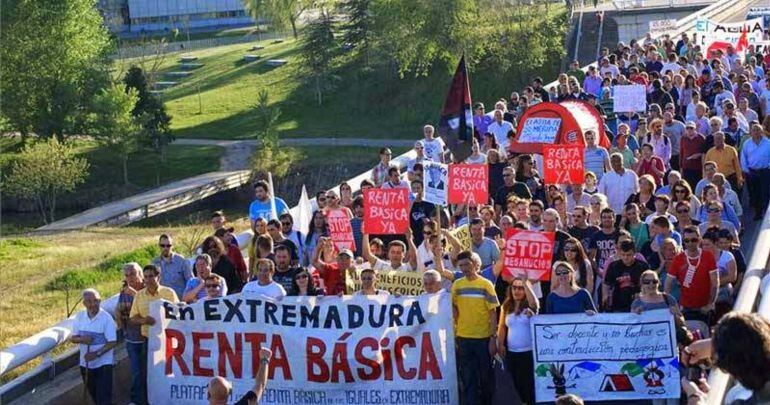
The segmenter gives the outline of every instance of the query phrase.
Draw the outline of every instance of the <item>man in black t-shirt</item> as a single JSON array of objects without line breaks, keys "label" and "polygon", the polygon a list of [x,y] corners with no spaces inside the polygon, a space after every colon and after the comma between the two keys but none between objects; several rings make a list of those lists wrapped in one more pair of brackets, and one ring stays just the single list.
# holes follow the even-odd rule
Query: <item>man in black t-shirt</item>
[{"label": "man in black t-shirt", "polygon": [[[256,372],[255,383],[252,389],[242,396],[234,405],[257,405],[261,399],[265,390],[267,384],[268,370],[268,364],[272,356],[272,352],[266,348],[260,348],[259,353],[260,364],[258,372]],[[232,392],[232,384],[224,377],[218,376],[209,381],[207,394],[209,405],[225,405]]]},{"label": "man in black t-shirt", "polygon": [[513,166],[508,166],[503,171],[503,175],[504,185],[495,191],[494,198],[495,210],[499,217],[504,210],[508,199],[511,195],[524,199],[533,199],[529,189],[525,183],[515,181],[515,172]]},{"label": "man in black t-shirt", "polygon": [[271,219],[267,225],[267,229],[268,233],[273,240],[274,250],[277,250],[277,246],[285,246],[289,251],[291,260],[291,264],[299,264],[299,250],[296,244],[291,240],[285,237],[282,231],[282,227],[280,221],[276,219]]},{"label": "man in black t-shirt", "polygon": [[619,253],[620,259],[612,262],[608,267],[602,287],[603,302],[605,302],[609,312],[629,312],[632,303],[635,297],[640,291],[640,275],[649,268],[646,263],[635,258],[636,252],[634,241],[625,240],[619,243]]},{"label": "man in black t-shirt", "polygon": [[301,268],[295,267],[291,267],[291,257],[289,248],[284,245],[277,245],[274,250],[275,260],[275,272],[272,280],[281,285],[287,292],[292,290],[292,281],[295,275],[301,271]]},{"label": "man in black t-shirt", "polygon": [[605,208],[601,213],[601,228],[599,232],[595,232],[592,236],[589,245],[589,253],[590,257],[596,264],[596,269],[602,269],[605,261],[609,259],[615,252],[615,245],[620,233],[615,227],[615,212],[610,208]]},{"label": "man in black t-shirt", "polygon": [[586,208],[582,206],[576,206],[573,210],[573,226],[568,229],[569,234],[580,241],[585,251],[588,251],[591,239],[594,234],[599,231],[599,227],[593,225],[589,225],[587,221],[588,215]]}]

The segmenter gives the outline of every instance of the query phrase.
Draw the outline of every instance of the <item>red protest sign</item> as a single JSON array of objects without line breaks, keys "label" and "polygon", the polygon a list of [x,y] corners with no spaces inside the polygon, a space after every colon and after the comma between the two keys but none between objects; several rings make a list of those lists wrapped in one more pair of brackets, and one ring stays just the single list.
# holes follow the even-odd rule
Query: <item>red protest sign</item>
[{"label": "red protest sign", "polygon": [[365,232],[369,234],[404,234],[409,226],[409,190],[402,188],[398,189],[370,189],[364,190],[364,222]]},{"label": "red protest sign", "polygon": [[341,251],[343,249],[349,249],[354,252],[356,250],[351,223],[347,212],[341,209],[335,209],[329,211],[326,216],[330,237],[337,251]]},{"label": "red protest sign", "polygon": [[553,252],[554,240],[554,233],[516,229],[509,229],[506,235],[504,266],[503,272],[509,276],[514,277],[525,277],[530,280],[549,281],[551,274],[551,264]]},{"label": "red protest sign", "polygon": [[579,145],[543,145],[544,184],[580,184],[584,183],[584,154],[583,147]]},{"label": "red protest sign", "polygon": [[449,164],[448,181],[449,181],[448,196],[448,204],[486,204],[489,198],[488,185],[488,165],[484,164]]}]

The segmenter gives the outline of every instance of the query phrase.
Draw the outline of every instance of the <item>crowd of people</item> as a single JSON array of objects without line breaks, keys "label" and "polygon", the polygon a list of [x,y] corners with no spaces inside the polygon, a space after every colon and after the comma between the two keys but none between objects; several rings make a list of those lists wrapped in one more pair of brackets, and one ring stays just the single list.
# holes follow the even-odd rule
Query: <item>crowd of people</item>
[{"label": "crowd of people", "polygon": [[[404,188],[410,190],[410,229],[403,235],[369,235],[363,227],[364,200],[349,184],[316,195],[309,229],[299,231],[285,201],[271,194],[268,183],[258,180],[248,212],[253,237],[247,246],[239,246],[234,231],[220,211],[211,215],[212,234],[204,240],[192,263],[175,252],[172,235],[159,236],[160,257],[148,264],[129,263],[124,267],[125,281],[115,319],[123,331],[131,363],[131,402],[146,404],[147,331],[155,321],[148,313],[150,301],[162,299],[189,303],[236,293],[255,294],[281,300],[284,296],[346,295],[345,276],[360,269],[361,288],[357,295],[390,295],[377,284],[380,271],[420,272],[426,293],[451,293],[455,318],[455,338],[462,404],[490,404],[495,390],[494,362],[502,362],[522,403],[535,403],[530,317],[539,313],[551,314],[646,311],[668,307],[675,316],[678,345],[685,347],[712,335],[713,327],[730,311],[747,264],[741,249],[741,236],[748,222],[761,219],[770,199],[770,54],[736,53],[732,48],[707,54],[685,33],[679,38],[619,43],[616,50],[603,49],[596,65],[583,72],[575,61],[558,79],[558,85],[547,89],[539,77],[524,89],[494,103],[490,113],[481,102],[474,105],[474,141],[468,162],[489,165],[489,202],[441,208],[422,199],[425,161],[450,162],[450,155],[433,126],[427,124],[404,173],[392,163],[392,150],[383,147],[371,175],[356,188]],[[536,103],[585,100],[603,116],[611,149],[600,146],[597,132],[585,132],[585,183],[572,185],[544,184],[541,155],[512,153],[510,146],[522,115]],[[110,376],[116,327],[98,309],[99,293],[88,289],[83,296],[88,313],[79,315],[72,342],[89,345],[80,362],[95,402],[109,404],[106,379]],[[507,276],[503,269],[505,234],[512,228],[554,232],[552,275],[547,282]],[[612,86],[640,83],[648,88],[647,112],[618,112],[613,109]],[[339,208],[349,217],[356,251],[333,247],[325,213]],[[452,231],[467,224],[471,246],[464,246]],[[700,386],[683,385],[692,402],[701,399]],[[733,362],[728,368],[720,351],[716,365],[732,372]],[[225,381],[212,381],[211,390],[226,389]],[[105,328],[93,341],[85,331]],[[720,335],[718,326],[713,339],[731,339],[730,334]],[[763,386],[752,379],[751,389],[760,392]],[[764,358],[745,361],[768,361],[766,335]],[[571,396],[560,403],[578,403]]]}]

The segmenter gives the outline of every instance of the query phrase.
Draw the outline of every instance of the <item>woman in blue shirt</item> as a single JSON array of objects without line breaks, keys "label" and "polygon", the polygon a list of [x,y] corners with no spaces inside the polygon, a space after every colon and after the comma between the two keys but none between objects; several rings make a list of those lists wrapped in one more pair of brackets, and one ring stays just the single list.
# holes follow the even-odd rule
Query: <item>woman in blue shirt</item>
[{"label": "woman in blue shirt", "polygon": [[546,309],[545,313],[550,314],[578,313],[583,312],[589,315],[596,314],[596,308],[589,292],[576,284],[574,277],[574,270],[569,263],[562,261],[556,261],[552,268],[552,280],[551,291],[546,299]]}]

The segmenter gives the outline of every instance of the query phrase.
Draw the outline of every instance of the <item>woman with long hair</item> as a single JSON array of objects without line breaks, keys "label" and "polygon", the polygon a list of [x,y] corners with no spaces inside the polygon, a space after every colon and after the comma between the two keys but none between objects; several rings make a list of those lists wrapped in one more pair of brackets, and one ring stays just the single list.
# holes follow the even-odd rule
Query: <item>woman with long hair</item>
[{"label": "woman with long hair", "polygon": [[690,215],[692,219],[697,219],[698,211],[701,205],[700,201],[693,193],[689,184],[686,180],[682,179],[672,184],[670,188],[671,196],[671,203],[669,207],[669,214],[675,215],[676,206],[678,202],[683,201],[690,203]]},{"label": "woman with long hair", "polygon": [[536,168],[532,155],[526,154],[521,154],[516,159],[515,172],[516,176],[515,180],[523,183],[527,185],[532,195],[537,196],[541,195],[543,188],[543,182]]},{"label": "woman with long hair", "polygon": [[658,274],[652,270],[645,270],[640,276],[640,292],[638,296],[631,304],[631,311],[637,313],[657,309],[670,309],[675,316],[681,316],[678,304],[676,299],[668,294],[661,292],[661,283]]},{"label": "woman with long hair", "polygon": [[586,194],[593,195],[599,192],[597,186],[598,180],[596,174],[590,171],[586,171],[584,175],[584,187],[583,192]]},{"label": "woman with long hair", "polygon": [[655,207],[654,203],[655,197],[656,182],[652,176],[648,174],[640,175],[638,180],[639,186],[639,193],[631,194],[624,204],[635,203],[640,209],[640,217],[645,218],[654,212],[655,212]]},{"label": "woman with long hair", "polygon": [[590,261],[581,243],[577,239],[570,237],[572,238],[567,239],[563,247],[565,261],[571,265],[573,269],[576,269],[574,276],[579,287],[584,288],[590,292],[594,292],[594,272]]},{"label": "woman with long hair", "polygon": [[512,280],[507,289],[500,313],[500,319],[498,323],[497,338],[497,352],[505,361],[505,366],[513,379],[514,386],[523,404],[534,404],[534,376],[532,346],[530,327],[530,318],[539,312],[539,303],[528,280],[517,277]]},{"label": "woman with long hair", "polygon": [[227,256],[224,244],[221,239],[215,236],[208,236],[202,244],[202,251],[210,256],[211,260],[211,271],[224,279],[230,294],[234,294],[240,292],[244,284],[233,265]]},{"label": "woman with long hair", "polygon": [[556,281],[556,287],[552,287],[551,291],[546,299],[546,308],[545,313],[551,314],[572,313],[579,313],[584,312],[589,315],[596,314],[596,308],[590,293],[585,289],[578,286],[575,280],[573,267],[569,263],[562,261],[556,261],[552,267],[552,275],[551,279]]},{"label": "woman with long hair", "polygon": [[589,225],[601,227],[601,212],[603,209],[608,207],[607,198],[602,194],[598,193],[590,196],[590,210],[588,220]]},{"label": "woman with long hair", "polygon": [[484,134],[482,138],[483,142],[480,146],[481,153],[487,154],[490,150],[494,150],[499,151],[499,146],[494,135],[494,134],[488,132]]},{"label": "woman with long hair", "polygon": [[718,202],[722,204],[721,219],[731,222],[738,230],[741,226],[740,221],[733,208],[728,204],[723,204],[717,188],[714,184],[708,184],[703,188],[700,201],[701,205],[697,211],[698,212],[697,219],[702,223],[708,221],[708,207],[710,202]]},{"label": "woman with long hair", "polygon": [[[507,162],[503,161],[499,152],[497,149],[492,149],[486,152],[487,158],[487,163],[489,170],[489,179],[488,190],[497,190],[504,184],[503,173],[504,169],[508,166]],[[495,202],[499,204],[503,204],[506,202]]]},{"label": "woman with long hair", "polygon": [[322,210],[317,210],[313,213],[311,225],[305,240],[305,257],[302,263],[306,265],[312,262],[312,252],[314,252],[320,236],[328,236],[328,227],[325,215]]},{"label": "woman with long hair", "polygon": [[354,200],[351,186],[346,182],[342,182],[339,187],[340,189],[340,200],[339,204],[351,210],[353,205],[353,200]]},{"label": "woman with long hair", "polygon": [[323,291],[316,288],[315,283],[312,276],[308,270],[303,268],[293,276],[291,288],[287,294],[289,296],[316,296],[323,295]]}]

